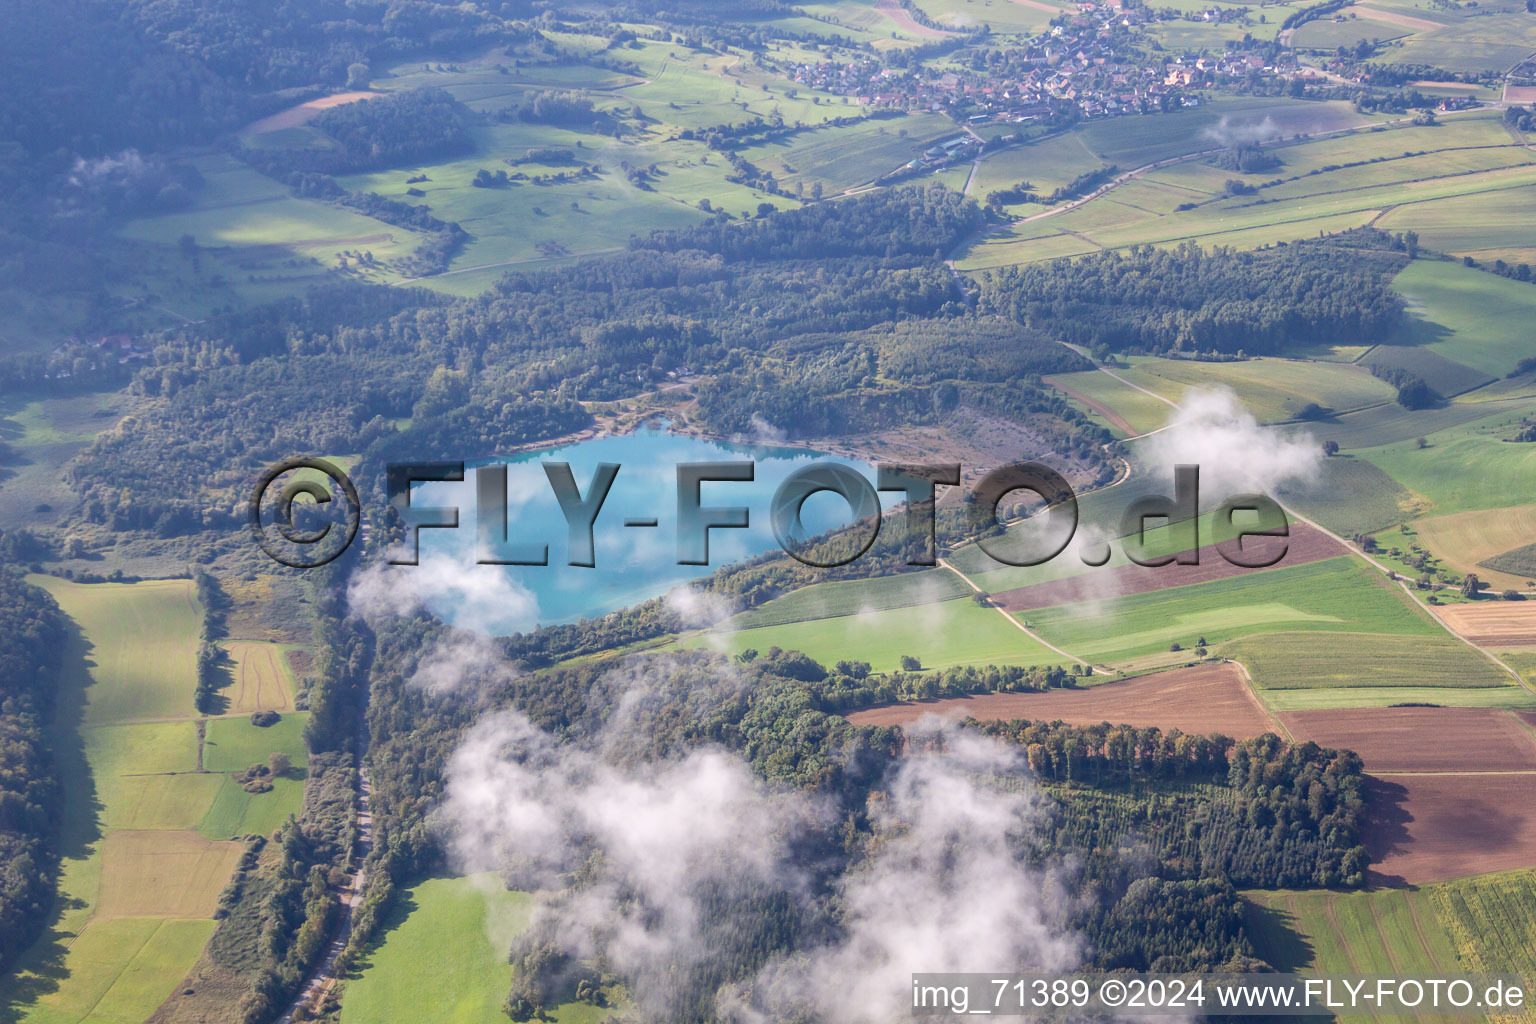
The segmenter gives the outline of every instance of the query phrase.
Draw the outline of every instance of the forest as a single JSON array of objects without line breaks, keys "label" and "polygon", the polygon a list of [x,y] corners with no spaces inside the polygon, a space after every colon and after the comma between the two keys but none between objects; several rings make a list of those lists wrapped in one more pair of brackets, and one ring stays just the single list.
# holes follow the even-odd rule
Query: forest
[{"label": "forest", "polygon": [[473,149],[468,130],[471,113],[441,89],[425,87],[325,109],[308,123],[334,141],[335,145],[276,148],[246,148],[243,159],[279,180],[298,172],[344,174],[407,164],[436,162],[465,154]]},{"label": "forest", "polygon": [[[901,690],[904,684],[853,662],[824,667],[798,653],[774,649],[742,663],[703,652],[636,656],[620,668],[604,663],[521,674],[481,661],[450,691],[431,692],[411,683],[419,668],[455,636],[445,626],[420,618],[378,624],[369,720],[375,816],[384,823],[370,862],[374,873],[351,949],[364,949],[398,888],[445,866],[447,853],[428,823],[429,810],[442,799],[447,758],[473,721],[513,707],[561,745],[599,746],[620,763],[667,765],[702,747],[720,747],[742,758],[771,786],[813,793],[837,807],[824,831],[813,831],[802,863],[816,865],[818,899],[808,906],[782,893],[746,886],[713,891],[710,954],[670,987],[664,1005],[642,1007],[641,1019],[709,1021],[720,987],[751,976],[761,964],[838,931],[837,881],[872,854],[880,828],[872,812],[909,744],[936,742],[895,729],[851,726],[836,711]],[[1361,765],[1356,756],[1267,736],[1244,742],[1142,728],[1017,721],[966,726],[1021,750],[1028,769],[1045,783],[1051,812],[1020,856],[1040,864],[1077,863],[1074,885],[1084,895],[1071,924],[1089,939],[1092,967],[1167,970],[1263,969],[1243,930],[1238,885],[1361,885],[1367,858],[1357,838],[1363,804]],[[507,1008],[522,1021],[577,993],[624,980],[574,958],[553,933],[532,928],[511,949],[518,970]],[[1037,688],[1070,684],[1072,676],[1058,668],[1030,670],[985,668],[950,674],[949,687]],[[623,730],[609,728],[622,706]]]},{"label": "forest", "polygon": [[0,570],[0,620],[7,625],[0,632],[0,972],[9,968],[16,955],[31,945],[49,921],[57,875],[61,810],[57,769],[48,735],[55,708],[55,697],[70,624],[49,595],[7,568]]},{"label": "forest", "polygon": [[1400,321],[1403,305],[1388,284],[1402,263],[1403,242],[1381,232],[1369,229],[1327,239],[1298,242],[1267,251],[1239,252],[1218,248],[1208,251],[1189,241],[1170,251],[1143,246],[989,272],[982,282],[980,309],[1032,327],[1045,327],[1065,340],[1103,351],[1156,354],[1283,355],[1294,345],[1329,343],[1368,344],[1383,341]]}]

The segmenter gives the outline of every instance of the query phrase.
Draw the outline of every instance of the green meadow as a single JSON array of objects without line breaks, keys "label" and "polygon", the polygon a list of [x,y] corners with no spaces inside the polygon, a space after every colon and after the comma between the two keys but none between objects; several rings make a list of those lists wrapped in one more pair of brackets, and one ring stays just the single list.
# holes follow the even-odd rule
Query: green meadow
[{"label": "green meadow", "polygon": [[[1081,396],[1088,402],[1072,399],[1078,407],[1088,411],[1122,437],[1150,432],[1166,425],[1173,410],[1167,402],[1138,390],[1098,369],[1050,376],[1047,382]],[[1110,418],[1102,410],[1108,410],[1115,418]]]},{"label": "green meadow", "polygon": [[[49,591],[80,629],[67,652],[55,746],[60,752],[65,818],[59,906],[50,928],[25,956],[0,998],[0,1013],[40,1024],[143,1021],[174,990],[213,932],[215,901],[243,847],[227,840],[252,833],[269,833],[299,808],[302,795],[303,715],[286,715],[276,726],[261,731],[245,717],[207,720],[202,740],[193,703],[195,677],[193,655],[202,619],[188,579],[120,584],[78,584],[48,576],[30,578]],[[266,758],[275,749],[289,754],[298,769],[267,794],[247,794],[226,773]]]},{"label": "green meadow", "polygon": [[871,182],[912,160],[937,141],[955,137],[960,131],[947,116],[924,113],[899,117],[865,121],[847,126],[829,126],[807,129],[793,136],[743,149],[740,154],[750,162],[772,172],[787,187],[821,185],[828,195]]},{"label": "green meadow", "polygon": [[1275,712],[1353,708],[1383,708],[1406,703],[1425,703],[1445,707],[1536,708],[1536,692],[1519,685],[1472,687],[1425,686],[1317,687],[1260,691],[1260,698]]},{"label": "green meadow", "polygon": [[[1536,52],[1536,26],[1520,0],[1489,0],[1474,8],[1461,8],[1431,15],[1449,22],[1446,28],[1414,33],[1386,51],[1382,59],[1409,64],[1418,64],[1458,71],[1502,73]],[[1415,11],[1414,17],[1425,16]]]},{"label": "green meadow", "polygon": [[[1128,368],[1114,371],[1126,380],[1177,403],[1189,390],[1223,388],[1231,390],[1259,422],[1278,422],[1293,419],[1305,406],[1314,405],[1340,412],[1392,401],[1394,390],[1357,365],[1270,358],[1258,358],[1237,362],[1205,362],[1132,356]],[[1116,398],[1140,393],[1123,385]]]},{"label": "green meadow", "polygon": [[[401,893],[380,932],[382,939],[367,955],[347,985],[341,1016],[342,1024],[395,1024],[403,1020],[421,1020],[444,1024],[479,1024],[500,1019],[513,975],[506,956],[511,941],[529,922],[533,898],[527,893],[506,890],[494,873],[468,877],[428,879]],[[613,1009],[572,1002],[560,1005],[550,1017],[554,1024],[595,1024],[613,1014]]]},{"label": "green meadow", "polygon": [[216,921],[130,917],[105,920],[92,925],[69,946],[58,967],[64,976],[57,988],[39,994],[17,1019],[24,1024],[74,1024],[80,1022],[127,1024],[149,1018],[202,950],[215,929]]},{"label": "green meadow", "polygon": [[828,666],[840,660],[867,661],[876,672],[898,670],[902,655],[917,657],[924,668],[995,664],[1039,665],[1060,664],[1067,660],[1039,644],[1011,624],[994,609],[979,606],[968,597],[932,604],[844,615],[805,622],[731,630],[728,625],[683,639],[684,647],[716,649],[734,655],[748,649],[765,651],[774,646],[802,652]]},{"label": "green meadow", "polygon": [[[43,396],[14,393],[0,396],[0,440],[17,455],[0,468],[0,521],[14,527],[47,527],[59,523],[79,498],[68,484],[63,466],[95,438],[96,433],[109,428],[139,403],[122,394],[98,393],[73,396]],[[23,347],[7,344],[7,352],[25,351]]]},{"label": "green meadow", "polygon": [[1365,892],[1285,891],[1244,893],[1249,903],[1246,925],[1260,955],[1281,971],[1352,974],[1407,974],[1459,970],[1454,940],[1440,919],[1428,890],[1385,889]]},{"label": "green meadow", "polygon": [[1408,303],[1411,319],[1407,344],[1416,345],[1493,377],[1502,377],[1533,352],[1529,327],[1536,319],[1536,286],[1452,263],[1415,260],[1394,278],[1393,287]]},{"label": "green meadow", "polygon": [[1508,410],[1425,435],[1427,447],[1419,448],[1416,440],[1405,440],[1360,451],[1358,455],[1374,464],[1426,503],[1425,513],[1437,515],[1465,511],[1500,508],[1528,503],[1536,485],[1536,445],[1506,441],[1517,430],[1520,418],[1536,410],[1531,402],[1522,402]]},{"label": "green meadow", "polygon": [[944,26],[962,31],[986,24],[993,32],[1002,34],[1017,33],[1033,34],[1042,31],[1048,24],[1052,16],[1049,11],[1004,0],[920,0],[918,6],[934,20]]},{"label": "green meadow", "polygon": [[1483,394],[1500,386],[1496,384],[1435,408],[1420,410],[1408,410],[1393,402],[1322,420],[1309,428],[1320,438],[1336,440],[1345,450],[1367,449],[1424,436],[1499,414],[1531,406],[1531,396],[1501,398]]},{"label": "green meadow", "polygon": [[1257,572],[1210,583],[1170,588],[1156,592],[1020,613],[1044,639],[1078,656],[1096,662],[1113,663],[1169,650],[1173,642],[1191,650],[1203,636],[1209,646],[1256,634],[1303,630],[1319,633],[1371,632],[1410,636],[1433,636],[1442,630],[1377,574],[1353,558],[1343,556],[1296,567]]},{"label": "green meadow", "polygon": [[809,620],[856,614],[866,611],[881,611],[926,604],[967,596],[972,592],[962,580],[950,571],[939,568],[888,576],[817,584],[796,590],[737,615],[731,621],[736,628],[774,626]]},{"label": "green meadow", "polygon": [[1257,685],[1266,690],[1339,689],[1385,686],[1389,688],[1506,689],[1516,680],[1477,650],[1442,631],[1439,636],[1408,636],[1359,630],[1345,634],[1316,632],[1276,632],[1261,636],[1249,636],[1223,647],[1220,652],[1246,664]]},{"label": "green meadow", "polygon": [[[981,240],[958,262],[962,270],[973,270],[1140,244],[1171,245],[1185,240],[1252,248],[1362,225],[1379,218],[1381,228],[1419,230],[1425,245],[1452,252],[1475,251],[1493,258],[1530,244],[1520,236],[1518,210],[1536,185],[1536,159],[1505,131],[1494,114],[1452,115],[1435,127],[1385,125],[1322,139],[1304,137],[1362,123],[1364,119],[1336,108],[1263,107],[1258,100],[1221,102],[1177,114],[1102,122],[984,161],[980,192],[1027,179],[1044,191],[1102,163],[1115,163],[1124,171],[1155,161],[1201,152],[1219,144],[1212,123],[1220,114],[1239,125],[1270,116],[1284,142],[1273,148],[1283,167],[1249,183],[1263,185],[1256,196],[1226,196],[1225,185],[1232,175],[1196,158],[1153,170],[1075,209],[1026,224],[1015,224]],[[1008,208],[1014,216],[1038,216],[1041,207],[1020,205]],[[1036,172],[1029,152],[1039,146],[1045,158]]]},{"label": "green meadow", "polygon": [[[1431,977],[1448,973],[1490,972],[1530,976],[1536,965],[1536,873],[1527,870],[1488,874],[1417,887],[1350,892],[1277,890],[1246,892],[1246,929],[1259,955],[1281,972]],[[1389,1017],[1340,1015],[1339,1021],[1380,1021]]]},{"label": "green meadow", "polygon": [[79,626],[91,645],[92,677],[85,720],[90,725],[162,719],[190,719],[196,717],[192,696],[196,686],[195,655],[202,615],[189,580],[149,581],[131,584],[79,584],[55,578],[34,576],[30,579],[47,589]]}]

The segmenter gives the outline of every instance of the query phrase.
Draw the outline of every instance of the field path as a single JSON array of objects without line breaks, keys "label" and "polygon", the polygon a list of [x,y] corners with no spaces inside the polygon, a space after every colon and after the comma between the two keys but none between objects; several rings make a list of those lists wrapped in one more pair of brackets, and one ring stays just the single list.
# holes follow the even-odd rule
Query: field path
[{"label": "field path", "polygon": [[1046,380],[1052,386],[1097,412],[1115,427],[1121,430],[1128,436],[1136,435],[1136,431],[1123,417],[1108,406],[1089,397],[1047,376]]},{"label": "field path", "polygon": [[[1011,624],[1036,642],[1056,653],[1080,665],[1088,665],[1089,663],[1059,648],[1045,640],[1004,609],[989,602],[989,606],[998,612]],[[939,557],[938,564],[956,575],[975,593],[983,593],[980,587],[945,559]]]}]

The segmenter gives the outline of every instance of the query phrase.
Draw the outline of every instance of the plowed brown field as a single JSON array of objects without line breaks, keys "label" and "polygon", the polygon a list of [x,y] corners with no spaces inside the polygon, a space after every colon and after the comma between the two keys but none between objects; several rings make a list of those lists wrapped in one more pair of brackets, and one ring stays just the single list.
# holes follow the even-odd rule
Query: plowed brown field
[{"label": "plowed brown field", "polygon": [[[1008,611],[1022,611],[1067,604],[1112,592],[1123,596],[1224,579],[1242,574],[1263,571],[1233,565],[1220,555],[1213,545],[1201,548],[1199,565],[1170,564],[1156,567],[1132,564],[1087,571],[1081,575],[993,594],[993,601]],[[1292,521],[1286,554],[1273,568],[1293,567],[1345,554],[1347,550],[1337,541],[1304,523]],[[1255,537],[1244,540],[1245,553],[1255,553],[1276,550],[1265,546],[1281,542],[1276,538]]]},{"label": "plowed brown field", "polygon": [[858,725],[896,726],[908,724],[927,714],[983,720],[1031,719],[1089,725],[1107,722],[1204,734],[1220,733],[1240,739],[1278,731],[1277,724],[1245,684],[1236,665],[1207,664],[1078,689],[1040,692],[983,694],[970,697],[895,704],[848,713],[847,720]]},{"label": "plowed brown field", "polygon": [[1419,884],[1486,872],[1536,866],[1536,773],[1454,774],[1386,775],[1369,777],[1370,807],[1364,842],[1373,860],[1372,879],[1379,884]]},{"label": "plowed brown field", "polygon": [[1378,708],[1305,711],[1282,713],[1280,717],[1298,740],[1310,739],[1325,747],[1352,749],[1361,755],[1369,771],[1501,771],[1536,770],[1536,735],[1510,711],[1487,708]]}]

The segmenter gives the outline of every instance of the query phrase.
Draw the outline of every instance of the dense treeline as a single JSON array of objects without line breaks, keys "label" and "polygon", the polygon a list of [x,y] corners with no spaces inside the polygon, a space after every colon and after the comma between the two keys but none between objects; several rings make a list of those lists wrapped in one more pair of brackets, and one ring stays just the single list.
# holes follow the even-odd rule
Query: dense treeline
[{"label": "dense treeline", "polygon": [[203,613],[196,655],[196,685],[194,703],[197,710],[204,714],[213,714],[223,710],[219,705],[219,690],[229,681],[224,668],[227,657],[217,641],[226,635],[226,620],[229,601],[217,579],[200,567],[193,572],[194,588]]},{"label": "dense treeline", "polygon": [[428,0],[217,0],[190,5],[173,0],[122,0],[127,19],[150,37],[199,61],[223,79],[257,90],[323,84],[348,85],[351,66],[406,56],[432,46],[438,49],[509,42],[529,37],[529,29],[504,19],[531,16],[533,5],[515,0],[511,3]]},{"label": "dense treeline", "polygon": [[[1189,241],[1170,251],[1144,247],[993,271],[983,280],[981,308],[1083,345],[1158,353],[1281,354],[1296,347],[1331,342],[1358,344],[1384,341],[1400,320],[1402,304],[1387,283],[1402,261],[1388,254],[1370,258],[1346,246],[1313,241],[1264,252],[1207,251]],[[1360,235],[1353,244],[1389,247],[1385,238]]]},{"label": "dense treeline", "polygon": [[[15,255],[0,260],[0,282],[46,293],[77,290],[86,309],[104,297],[101,261],[91,256],[102,246],[102,225],[69,209],[67,182],[73,173],[123,162],[128,156],[209,142],[255,118],[341,86],[365,84],[372,64],[424,50],[515,42],[534,37],[533,29],[515,20],[536,13],[521,0],[461,3],[436,0],[219,0],[191,5],[175,0],[59,0],[55,3],[13,3],[0,6],[0,139],[0,249]],[[105,323],[116,304],[108,301],[99,315]]]},{"label": "dense treeline", "polygon": [[263,1024],[274,1019],[292,1000],[330,940],[340,907],[338,893],[343,880],[356,869],[358,772],[357,761],[372,654],[372,636],[361,623],[344,617],[344,608],[329,594],[339,578],[331,569],[321,569],[316,604],[317,657],[308,698],[311,714],[304,731],[308,755],[303,801],[299,814],[287,820],[269,843],[251,846],[220,902],[220,924],[206,953],[218,968],[242,980],[246,987],[237,1008],[243,1024]]},{"label": "dense treeline", "polygon": [[420,87],[413,90],[327,108],[308,123],[334,140],[337,145],[311,148],[290,147],[246,149],[242,155],[249,162],[276,178],[296,172],[349,173],[408,164],[438,162],[468,153],[474,148],[468,132],[469,112],[446,91],[435,87]]},{"label": "dense treeline", "polygon": [[10,570],[0,570],[0,973],[10,968],[15,958],[42,933],[54,901],[58,866],[58,835],[61,819],[59,778],[46,731],[52,717],[68,622],[51,597]]},{"label": "dense treeline", "polygon": [[695,250],[719,255],[729,260],[774,260],[912,256],[940,258],[983,223],[982,214],[975,204],[953,191],[940,187],[888,190],[866,194],[849,201],[818,203],[740,225],[718,221],[696,227],[654,233],[631,244],[637,248],[668,252]]},{"label": "dense treeline", "polygon": [[[555,271],[510,275],[490,294],[460,302],[418,292],[347,285],[160,335],[150,363],[136,372],[133,390],[159,400],[94,443],[70,468],[88,519],[118,529],[140,529],[171,537],[227,525],[242,515],[243,489],[260,467],[298,452],[401,452],[415,442],[445,455],[473,458],[580,428],[591,422],[574,402],[613,400],[651,391],[674,375],[714,374],[701,395],[699,424],[723,434],[754,430],[754,417],[826,433],[930,421],[966,406],[1022,421],[1039,417],[1040,435],[1089,462],[1108,435],[1050,390],[1019,375],[1081,367],[1079,357],[1033,332],[971,317],[951,274],[932,253],[945,250],[981,216],[974,206],[944,189],[903,189],[775,215],[744,225],[714,225],[653,236],[622,257],[589,260]],[[843,337],[892,323],[897,326],[847,341],[860,355],[841,366]],[[202,492],[188,495],[176,484],[190,478],[206,482]],[[812,386],[767,389],[772,380],[808,381]],[[812,258],[824,248],[847,255]]]},{"label": "dense treeline", "polygon": [[591,100],[578,93],[551,91],[540,91],[522,98],[515,104],[500,109],[496,114],[499,120],[545,124],[590,126],[596,117],[600,123],[602,119],[596,116]]},{"label": "dense treeline", "polygon": [[[559,743],[599,749],[611,763],[643,765],[711,744],[736,752],[769,784],[812,792],[831,803],[826,830],[814,833],[798,863],[819,879],[810,891],[828,894],[808,902],[758,887],[726,887],[710,898],[711,955],[671,979],[664,1008],[644,1007],[644,1019],[708,1021],[719,986],[750,978],[761,962],[839,930],[836,879],[859,869],[879,842],[867,809],[903,755],[899,730],[851,726],[837,711],[914,689],[913,673],[872,674],[865,663],[822,666],[800,653],[775,649],[734,662],[706,652],[653,655],[538,672],[509,672],[482,659],[455,659],[452,630],[426,617],[380,623],[369,717],[377,842],[370,858],[371,882],[349,958],[364,952],[398,886],[447,865],[429,816],[443,792],[445,764],[463,732],[479,716],[500,707],[515,707]],[[1364,794],[1359,758],[1269,736],[1245,742],[1107,724],[1087,728],[1041,721],[967,725],[1022,748],[1026,762],[1049,793],[1049,812],[1021,855],[1043,864],[1078,863],[1071,926],[1087,939],[1090,967],[1180,971],[1265,969],[1244,933],[1237,885],[1359,885],[1365,865],[1358,829]],[[514,1019],[525,1020],[579,992],[597,1001],[604,986],[624,982],[595,963],[576,962],[552,933],[534,928],[520,935],[510,954],[518,969],[507,1006]],[[1027,690],[1072,683],[1059,666],[1030,669],[988,667],[937,673],[941,692],[987,687]],[[420,669],[449,659],[465,676],[450,691],[432,691],[416,683]]]},{"label": "dense treeline", "polygon": [[1405,409],[1416,410],[1431,408],[1441,403],[1442,398],[1420,375],[1402,367],[1380,364],[1374,364],[1369,367],[1373,375],[1383,380],[1396,389],[1396,402]]},{"label": "dense treeline", "polygon": [[[1221,799],[1213,801],[1197,795],[1152,792],[1149,809],[1133,808],[1130,818],[1118,793],[1080,803],[1075,797],[1064,800],[1059,824],[1071,848],[1110,849],[1131,833],[1152,846],[1167,870],[1185,877],[1221,876],[1246,887],[1363,885],[1367,857],[1359,838],[1365,801],[1362,761],[1353,753],[1322,749],[1310,742],[1292,746],[1271,735],[1237,743],[1225,737],[1201,737],[1149,728],[1104,725],[1081,727],[1049,722],[980,722],[979,730],[1024,746],[1030,766],[1042,779],[1097,787],[1201,777],[1226,784]],[[1191,828],[1192,815],[1204,820]]]}]

